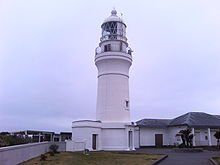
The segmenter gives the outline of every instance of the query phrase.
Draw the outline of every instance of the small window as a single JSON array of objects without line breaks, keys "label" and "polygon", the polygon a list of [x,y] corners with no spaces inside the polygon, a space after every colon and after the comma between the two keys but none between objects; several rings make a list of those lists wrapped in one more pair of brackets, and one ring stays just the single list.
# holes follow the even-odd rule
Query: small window
[{"label": "small window", "polygon": [[208,140],[208,136],[205,136],[205,140]]},{"label": "small window", "polygon": [[106,51],[104,52],[111,51],[111,44],[108,44],[104,46],[104,51]]},{"label": "small window", "polygon": [[125,107],[128,108],[129,108],[129,101],[127,99],[125,102]]}]

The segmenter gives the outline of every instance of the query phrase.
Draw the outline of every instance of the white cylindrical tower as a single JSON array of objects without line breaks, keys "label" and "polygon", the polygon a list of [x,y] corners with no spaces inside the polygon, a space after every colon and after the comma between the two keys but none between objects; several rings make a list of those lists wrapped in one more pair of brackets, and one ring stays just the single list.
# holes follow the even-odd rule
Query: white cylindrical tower
[{"label": "white cylindrical tower", "polygon": [[112,9],[111,16],[107,18],[101,26],[102,30],[102,35],[100,39],[99,47],[96,50],[95,61],[98,71],[98,83],[97,100],[96,119],[105,122],[130,122],[130,113],[129,90],[129,69],[132,63],[132,50],[128,46],[126,35],[126,26],[122,19],[117,16],[117,11]]}]

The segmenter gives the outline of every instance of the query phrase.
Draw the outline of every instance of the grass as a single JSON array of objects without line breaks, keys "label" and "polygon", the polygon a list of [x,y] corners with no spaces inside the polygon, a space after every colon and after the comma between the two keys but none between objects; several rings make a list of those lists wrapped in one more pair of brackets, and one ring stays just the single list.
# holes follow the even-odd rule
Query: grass
[{"label": "grass", "polygon": [[90,152],[89,155],[85,155],[81,152],[62,152],[53,156],[51,156],[48,154],[46,154],[47,157],[46,161],[40,161],[40,157],[35,158],[24,162],[18,165],[149,165],[153,163],[155,161],[163,157],[165,155],[160,155],[142,154],[138,154],[126,152],[113,152],[101,151],[99,152]]},{"label": "grass", "polygon": [[214,160],[220,165],[220,157],[213,157]]}]

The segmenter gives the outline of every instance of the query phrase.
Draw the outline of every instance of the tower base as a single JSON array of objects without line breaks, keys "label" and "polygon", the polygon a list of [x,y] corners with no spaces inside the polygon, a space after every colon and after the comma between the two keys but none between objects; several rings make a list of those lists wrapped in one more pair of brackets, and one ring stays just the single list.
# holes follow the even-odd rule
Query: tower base
[{"label": "tower base", "polygon": [[120,123],[112,122],[104,123],[100,121],[82,120],[80,121],[74,121],[72,124],[72,141],[67,141],[67,151],[81,151],[87,149],[91,151],[105,150],[112,151],[125,151],[134,150],[134,124],[130,122],[128,123]]}]

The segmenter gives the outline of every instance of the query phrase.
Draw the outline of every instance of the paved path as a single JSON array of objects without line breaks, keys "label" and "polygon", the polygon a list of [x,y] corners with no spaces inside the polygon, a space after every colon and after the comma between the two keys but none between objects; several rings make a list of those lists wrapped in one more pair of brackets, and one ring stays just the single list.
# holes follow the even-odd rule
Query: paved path
[{"label": "paved path", "polygon": [[220,151],[208,151],[204,150],[204,152],[194,153],[186,153],[176,152],[171,149],[162,149],[153,148],[149,148],[145,149],[139,149],[135,152],[141,153],[158,154],[165,154],[169,156],[158,165],[210,165],[209,160],[208,162],[209,158],[210,158],[214,156],[220,156]]}]

